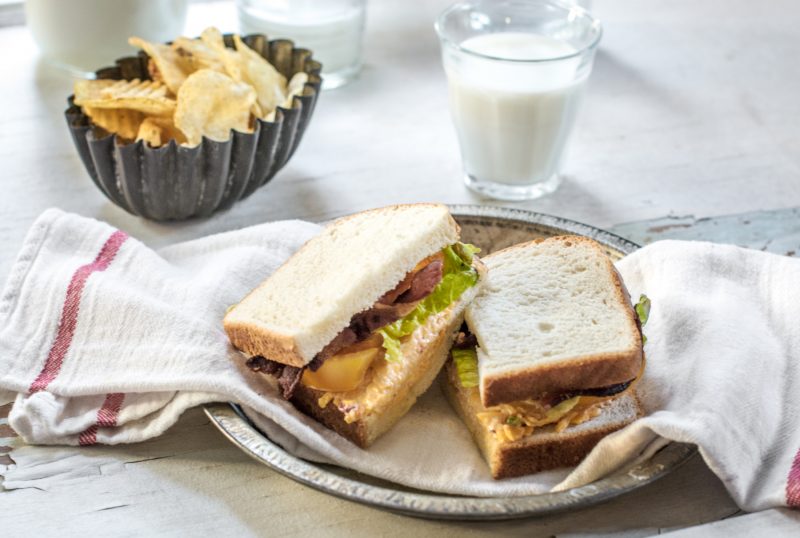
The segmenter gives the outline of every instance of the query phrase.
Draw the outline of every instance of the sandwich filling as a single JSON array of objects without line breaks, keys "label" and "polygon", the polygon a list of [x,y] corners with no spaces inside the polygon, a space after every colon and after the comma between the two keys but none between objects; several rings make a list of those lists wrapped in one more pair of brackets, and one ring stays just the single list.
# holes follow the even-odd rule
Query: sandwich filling
[{"label": "sandwich filling", "polygon": [[[640,371],[635,378],[622,383],[590,389],[584,389],[556,394],[544,394],[539,397],[485,408],[480,400],[477,351],[477,340],[464,323],[451,352],[452,362],[450,373],[452,383],[457,383],[468,392],[473,408],[482,409],[477,415],[479,422],[500,442],[513,442],[530,435],[538,428],[552,426],[555,433],[560,433],[570,426],[580,424],[598,416],[601,412],[603,405],[632,391],[644,372],[645,362],[643,358]],[[640,330],[649,317],[650,301],[643,294],[635,307],[637,324]]]},{"label": "sandwich filling", "polygon": [[402,362],[401,344],[428,321],[430,317],[441,313],[458,300],[463,293],[477,283],[478,273],[472,265],[473,255],[479,250],[472,245],[456,243],[421,261],[392,289],[379,298],[372,307],[353,316],[349,324],[304,367],[299,368],[282,364],[260,356],[251,358],[247,364],[252,370],[270,374],[276,377],[284,398],[290,399],[300,383],[326,393],[320,400],[320,405],[331,400],[330,393],[345,393],[355,390],[370,378],[369,373],[379,361]]},{"label": "sandwich filling", "polygon": [[513,442],[530,435],[538,428],[553,426],[554,431],[558,433],[570,426],[585,422],[599,415],[604,404],[633,390],[644,369],[644,360],[640,372],[637,377],[626,382],[606,387],[555,394],[544,394],[539,397],[485,408],[481,402],[477,375],[478,367],[475,347],[465,348],[453,348],[451,352],[455,377],[451,382],[458,382],[467,392],[473,406],[483,410],[476,414],[479,421],[499,442]]}]

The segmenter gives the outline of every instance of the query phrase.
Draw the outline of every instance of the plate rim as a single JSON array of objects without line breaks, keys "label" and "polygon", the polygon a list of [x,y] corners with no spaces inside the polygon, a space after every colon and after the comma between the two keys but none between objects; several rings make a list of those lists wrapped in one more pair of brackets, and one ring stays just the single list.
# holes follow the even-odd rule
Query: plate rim
[{"label": "plate rim", "polygon": [[[459,520],[499,520],[538,516],[580,508],[606,501],[655,481],[684,464],[697,452],[696,446],[684,443],[670,442],[646,460],[628,466],[594,482],[564,491],[513,497],[482,497],[408,491],[379,486],[342,476],[287,452],[255,427],[236,403],[213,403],[203,405],[204,412],[225,437],[249,456],[285,476],[319,491],[350,501],[401,514],[434,519]],[[535,224],[555,231],[573,233],[592,238],[627,255],[640,248],[638,244],[605,230],[573,220],[523,209],[487,205],[453,204],[448,206],[455,217],[482,217]]]}]

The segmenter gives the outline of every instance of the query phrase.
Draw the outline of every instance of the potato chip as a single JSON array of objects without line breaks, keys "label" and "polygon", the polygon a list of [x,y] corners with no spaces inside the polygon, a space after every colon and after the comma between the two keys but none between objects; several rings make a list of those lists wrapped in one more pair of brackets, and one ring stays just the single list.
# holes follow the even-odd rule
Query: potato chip
[{"label": "potato chip", "polygon": [[172,117],[152,117],[147,120],[152,124],[156,125],[161,128],[162,136],[162,141],[164,144],[173,139],[180,144],[186,143],[186,137],[182,131],[177,128]]},{"label": "potato chip", "polygon": [[128,41],[130,45],[141,48],[150,58],[155,64],[159,77],[175,96],[178,90],[191,71],[176,51],[167,45],[155,43],[151,43],[137,37],[131,37]]},{"label": "potato chip", "polygon": [[136,141],[143,140],[151,146],[154,147],[158,147],[162,145],[162,128],[154,122],[153,122],[151,118],[146,118],[140,126],[136,136]]},{"label": "potato chip", "polygon": [[169,141],[174,139],[177,143],[181,144],[186,142],[186,138],[182,132],[174,125],[172,118],[168,117],[149,117],[144,120],[140,126],[136,137],[136,141],[143,140],[153,147],[158,147],[167,144]]},{"label": "potato chip", "polygon": [[204,42],[198,39],[191,39],[184,37],[179,37],[172,43],[172,47],[181,58],[184,71],[189,74],[200,69],[210,69],[221,72],[225,72],[225,66],[217,50],[210,47]]},{"label": "potato chip", "polygon": [[[289,94],[280,106],[289,109],[293,108],[293,100],[295,96],[302,95],[305,83],[308,81],[308,75],[302,71],[294,75],[290,81],[287,89]],[[275,120],[277,108],[267,114],[259,117],[269,122],[274,122]]]},{"label": "potato chip", "polygon": [[286,78],[281,74],[261,55],[247,46],[238,35],[234,35],[235,46],[240,55],[242,81],[251,85],[255,90],[258,97],[258,102],[263,118],[267,116],[286,100]]},{"label": "potato chip", "polygon": [[282,106],[285,108],[292,108],[293,104],[293,99],[295,96],[299,96],[303,94],[304,87],[308,80],[308,74],[304,72],[299,72],[294,74],[288,85],[287,90],[288,95]]},{"label": "potato chip", "polygon": [[216,52],[217,56],[222,64],[224,70],[219,70],[225,73],[237,82],[242,82],[241,61],[240,55],[234,50],[226,47],[222,35],[218,29],[214,27],[209,27],[202,32],[200,39],[208,48]]},{"label": "potato chip", "polygon": [[135,79],[130,81],[120,80],[111,81],[107,80],[83,80],[75,83],[75,103],[81,106],[89,106],[95,108],[123,108],[137,110],[150,115],[170,115],[174,112],[176,105],[175,100],[167,96],[167,88],[163,83],[156,81],[142,81]]},{"label": "potato chip", "polygon": [[89,100],[100,99],[102,91],[112,86],[118,82],[117,80],[104,79],[94,80],[82,80],[76,80],[73,87],[76,104],[81,105],[84,101]]},{"label": "potato chip", "polygon": [[102,108],[82,107],[85,114],[90,117],[93,123],[98,126],[111,133],[115,133],[121,137],[127,139],[132,139],[136,138],[141,125],[145,117],[141,112],[127,109],[110,109]]},{"label": "potato chip", "polygon": [[177,98],[177,107],[174,118],[175,124],[186,136],[187,144],[193,146],[199,144],[204,136],[219,141],[226,141],[230,136],[230,130],[233,129],[244,132],[251,132],[250,121],[250,112],[256,100],[256,93],[249,85],[237,82],[227,75],[208,69],[201,69],[189,76],[180,88]]}]

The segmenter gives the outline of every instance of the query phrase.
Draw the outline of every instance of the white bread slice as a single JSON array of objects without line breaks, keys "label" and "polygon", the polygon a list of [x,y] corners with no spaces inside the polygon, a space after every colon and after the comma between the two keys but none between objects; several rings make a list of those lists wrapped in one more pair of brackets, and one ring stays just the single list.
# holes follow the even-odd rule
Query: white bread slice
[{"label": "white bread slice", "polygon": [[411,204],[391,206],[362,212],[337,220],[308,242],[268,278],[228,312],[224,319],[224,327],[233,345],[248,355],[260,355],[275,361],[299,367],[304,366],[348,324],[352,316],[371,307],[385,293],[395,287],[416,264],[425,258],[458,241],[460,230],[444,204]]},{"label": "white bread slice", "polygon": [[498,479],[517,477],[557,468],[577,465],[603,437],[629,424],[642,415],[642,410],[634,392],[629,392],[604,404],[600,415],[583,423],[571,426],[561,432],[555,432],[553,425],[534,430],[532,434],[515,441],[500,441],[478,420],[477,413],[485,410],[475,389],[466,389],[461,386],[454,366],[451,360],[447,365],[441,383],[442,388],[451,404],[470,431],[486,460],[493,478]]},{"label": "white bread slice", "polygon": [[482,292],[467,309],[465,316],[470,329],[477,339],[481,400],[487,407],[565,391],[596,388],[629,381],[638,375],[642,360],[641,335],[629,295],[614,265],[594,240],[576,236],[561,236],[512,246],[482,258],[489,271]]},{"label": "white bread slice", "polygon": [[[444,311],[432,316],[401,344],[402,362],[389,362],[382,358],[370,373],[366,383],[354,391],[335,394],[332,400],[323,408],[317,403],[324,392],[299,384],[291,401],[299,409],[362,448],[366,448],[404,416],[416,401],[432,384],[447,358],[455,336],[463,320],[463,311],[479,291],[485,270],[476,257],[475,266],[481,275],[477,284],[463,293],[461,297]],[[345,409],[353,405],[359,407],[358,418],[348,423],[345,419]]]}]

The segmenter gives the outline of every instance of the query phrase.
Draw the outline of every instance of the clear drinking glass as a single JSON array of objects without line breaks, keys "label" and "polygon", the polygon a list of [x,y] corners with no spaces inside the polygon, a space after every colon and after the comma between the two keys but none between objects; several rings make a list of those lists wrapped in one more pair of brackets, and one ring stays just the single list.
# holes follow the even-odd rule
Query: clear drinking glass
[{"label": "clear drinking glass", "polygon": [[448,78],[450,110],[459,141],[467,186],[483,195],[506,200],[532,199],[554,191],[560,183],[559,170],[565,146],[573,127],[583,88],[592,68],[595,50],[602,33],[600,23],[581,7],[555,1],[537,0],[474,0],[456,3],[441,14],[434,25],[441,41],[444,67]]},{"label": "clear drinking glass", "polygon": [[186,19],[188,0],[26,0],[26,16],[27,24],[42,54],[47,60],[80,76],[92,77],[95,70],[111,65],[118,57],[135,55],[137,51],[127,43],[129,37],[135,35],[150,41],[161,42],[171,40],[181,34]]},{"label": "clear drinking glass", "polygon": [[297,46],[311,50],[315,59],[322,63],[323,87],[329,89],[342,86],[357,76],[361,68],[362,58],[362,46],[366,9],[366,0],[237,0],[241,33],[265,33],[270,39],[283,38],[291,39]]}]

